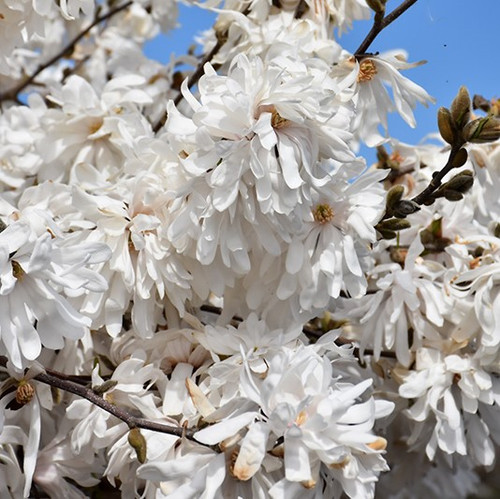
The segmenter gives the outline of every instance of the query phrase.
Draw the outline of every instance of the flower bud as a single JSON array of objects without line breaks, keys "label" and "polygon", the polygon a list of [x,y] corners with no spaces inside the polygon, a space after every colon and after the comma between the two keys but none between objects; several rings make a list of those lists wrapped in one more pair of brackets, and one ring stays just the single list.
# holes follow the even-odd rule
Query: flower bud
[{"label": "flower bud", "polygon": [[443,196],[444,196],[446,200],[453,202],[459,201],[463,199],[463,195],[462,193],[458,191],[448,190],[445,189],[443,192]]},{"label": "flower bud", "polygon": [[376,225],[375,227],[380,233],[384,239],[391,239],[396,236],[396,231],[406,229],[411,226],[410,222],[404,218],[391,218],[388,220],[383,220]]},{"label": "flower bud", "polygon": [[385,4],[387,0],[366,0],[366,2],[371,9],[375,12],[375,16],[374,19],[375,23],[379,23],[383,20],[385,13]]},{"label": "flower bud", "polygon": [[142,464],[146,461],[147,447],[146,441],[139,428],[132,428],[129,432],[128,436],[128,440],[129,444],[133,447],[136,452],[138,461]]},{"label": "flower bud", "polygon": [[481,96],[476,94],[473,98],[472,105],[473,105],[473,109],[479,109],[485,112],[485,113],[489,113],[490,112],[491,104],[488,100]]},{"label": "flower bud", "polygon": [[470,110],[471,102],[469,94],[467,88],[464,86],[462,86],[459,91],[452,103],[450,110],[454,125],[459,130],[465,126],[469,120],[470,116]]},{"label": "flower bud", "polygon": [[463,130],[463,137],[465,141],[475,143],[485,143],[495,141],[500,138],[500,120],[491,116],[478,119],[472,121],[465,126]]},{"label": "flower bud", "polygon": [[118,384],[118,381],[114,380],[108,380],[103,383],[102,384],[97,386],[92,389],[95,394],[101,395],[113,388]]},{"label": "flower bud", "polygon": [[456,175],[442,186],[447,189],[463,193],[467,192],[471,188],[473,184],[473,172],[469,170],[466,170],[461,172]]},{"label": "flower bud", "polygon": [[404,186],[400,185],[396,185],[389,190],[386,197],[386,211],[392,212],[393,208],[396,204],[400,202],[404,193]]},{"label": "flower bud", "polygon": [[388,167],[386,166],[389,160],[389,155],[387,151],[383,145],[381,145],[376,147],[376,155],[378,162],[378,167],[380,168],[384,168]]},{"label": "flower bud", "polygon": [[381,228],[378,228],[377,226],[377,231],[379,232],[383,239],[389,240],[397,237],[397,233],[396,232]]},{"label": "flower bud", "polygon": [[396,217],[400,218],[404,218],[407,216],[420,210],[420,206],[415,202],[411,200],[400,200],[393,208],[393,212]]},{"label": "flower bud", "polygon": [[452,117],[450,111],[444,107],[440,107],[438,111],[437,118],[439,131],[442,137],[447,143],[452,144],[454,143],[456,135],[456,131],[454,126]]},{"label": "flower bud", "polygon": [[468,153],[466,149],[462,148],[457,152],[457,153],[453,159],[452,162],[452,166],[456,168],[459,167],[463,166],[466,162],[468,158]]},{"label": "flower bud", "polygon": [[367,5],[376,13],[380,14],[385,12],[385,0],[366,0]]},{"label": "flower bud", "polygon": [[392,218],[387,220],[384,220],[377,225],[376,229],[380,231],[380,229],[393,231],[397,231],[408,228],[412,225],[410,223],[408,220],[399,218]]},{"label": "flower bud", "polygon": [[390,248],[390,257],[393,262],[403,265],[405,262],[408,251],[407,247],[394,246]]},{"label": "flower bud", "polygon": [[434,194],[435,197],[444,197],[450,201],[458,201],[462,199],[464,194],[472,187],[474,179],[472,171],[466,170],[461,172],[455,176],[449,181],[442,185]]}]

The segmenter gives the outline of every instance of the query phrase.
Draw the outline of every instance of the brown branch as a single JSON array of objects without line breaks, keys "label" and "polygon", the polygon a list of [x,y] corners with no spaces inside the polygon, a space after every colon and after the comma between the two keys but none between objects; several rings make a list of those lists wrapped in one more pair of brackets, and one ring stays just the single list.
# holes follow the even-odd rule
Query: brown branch
[{"label": "brown branch", "polygon": [[13,100],[17,99],[18,94],[34,81],[39,74],[47,68],[55,63],[69,52],[73,51],[74,47],[83,37],[87,35],[92,28],[104,21],[110,18],[116,14],[129,7],[134,1],[127,1],[127,2],[96,18],[89,26],[70,41],[64,48],[45,63],[39,66],[35,72],[12,89],[0,94],[0,102],[7,100]]},{"label": "brown branch", "polygon": [[194,437],[195,431],[193,430],[155,422],[132,415],[125,410],[107,401],[100,395],[96,393],[91,389],[74,382],[67,379],[61,379],[53,374],[47,372],[36,375],[34,379],[40,382],[84,398],[100,408],[113,415],[127,424],[129,428],[139,428],[174,435],[180,437],[185,437],[200,444]]},{"label": "brown branch", "polygon": [[[188,88],[192,88],[196,84],[203,74],[204,70],[204,65],[208,62],[210,62],[220,49],[223,44],[219,39],[209,53],[204,56],[200,61],[194,71],[189,78],[187,84]],[[168,117],[168,113],[166,111],[153,128],[153,130],[156,134],[164,125]],[[178,94],[173,103],[177,106],[183,99],[183,95],[180,90]]]},{"label": "brown branch", "polygon": [[[189,78],[187,84],[188,88],[192,88],[198,81],[203,74],[204,70],[204,65],[212,60],[212,59],[218,52],[222,46],[222,44],[218,39],[214,46],[206,56],[200,61],[192,75]],[[183,98],[181,91],[179,94],[174,101],[174,105],[178,105]]]},{"label": "brown branch", "polygon": [[[217,447],[204,444],[193,437],[197,430],[193,430],[182,427],[178,427],[150,421],[144,418],[137,417],[130,414],[125,410],[105,400],[102,396],[91,389],[81,384],[83,380],[79,379],[75,381],[71,380],[74,376],[47,369],[43,372],[33,377],[37,381],[84,398],[100,408],[113,415],[127,424],[130,429],[135,428],[141,428],[147,430],[174,435],[180,437],[184,437],[218,451]],[[0,355],[0,367],[5,367],[8,361],[7,357]]]},{"label": "brown branch", "polygon": [[463,145],[463,142],[458,141],[453,144],[450,153],[448,160],[445,166],[439,172],[435,172],[431,181],[427,187],[419,194],[412,198],[412,201],[420,205],[424,204],[441,185],[441,181],[445,176],[448,173],[454,168],[453,164],[455,157]]},{"label": "brown branch", "polygon": [[396,8],[381,20],[378,20],[376,14],[374,23],[370,31],[365,38],[356,51],[354,55],[358,57],[366,53],[368,48],[378,35],[385,28],[399,17],[414,4],[418,1],[416,0],[405,0]]},{"label": "brown branch", "polygon": [[[46,373],[59,379],[63,381],[69,381],[76,384],[84,386],[90,385],[92,381],[92,377],[88,375],[78,375],[68,374],[53,370],[45,368]],[[102,377],[106,380],[109,379],[109,375],[108,377]]]}]

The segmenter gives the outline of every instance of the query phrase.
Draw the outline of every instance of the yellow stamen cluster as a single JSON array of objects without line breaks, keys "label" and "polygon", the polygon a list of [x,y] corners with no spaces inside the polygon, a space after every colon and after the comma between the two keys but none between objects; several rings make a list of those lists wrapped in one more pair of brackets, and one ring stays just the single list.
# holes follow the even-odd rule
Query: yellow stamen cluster
[{"label": "yellow stamen cluster", "polygon": [[282,117],[276,109],[274,105],[270,104],[265,104],[258,107],[255,115],[255,119],[258,119],[261,114],[265,112],[271,113],[271,124],[274,129],[279,129],[284,127],[291,123],[287,118]]},{"label": "yellow stamen cluster", "polygon": [[360,82],[371,81],[377,73],[377,69],[375,63],[370,59],[365,59],[360,62],[359,72],[357,77],[357,81]]},{"label": "yellow stamen cluster", "polygon": [[393,151],[389,158],[390,160],[391,161],[398,164],[398,165],[402,163],[404,160],[403,156],[399,153],[400,152],[396,150],[394,151]]},{"label": "yellow stamen cluster", "polygon": [[23,280],[21,279],[25,276],[25,272],[24,270],[18,262],[14,260],[13,259],[11,263],[12,265],[13,276],[18,280]]},{"label": "yellow stamen cluster", "polygon": [[333,208],[329,205],[325,203],[316,206],[313,211],[313,216],[315,221],[321,224],[329,223],[334,217],[334,212]]},{"label": "yellow stamen cluster", "polygon": [[19,405],[23,406],[29,403],[32,399],[35,393],[35,389],[32,384],[27,381],[22,380],[17,387],[15,397],[16,401]]},{"label": "yellow stamen cluster", "polygon": [[481,257],[477,257],[475,258],[469,262],[469,268],[472,270],[480,266],[481,264]]},{"label": "yellow stamen cluster", "polygon": [[273,108],[271,120],[271,124],[274,129],[279,129],[284,127],[287,126],[290,122],[288,119],[284,118],[274,109]]},{"label": "yellow stamen cluster", "polygon": [[103,123],[103,119],[101,118],[97,118],[91,122],[88,127],[88,135],[92,135],[95,133],[102,127]]},{"label": "yellow stamen cluster", "polygon": [[295,420],[295,423],[299,426],[300,426],[306,422],[307,418],[307,413],[303,410],[301,411],[300,411]]},{"label": "yellow stamen cluster", "polygon": [[300,482],[302,486],[306,489],[311,489],[315,487],[317,482],[313,479],[309,480]]},{"label": "yellow stamen cluster", "polygon": [[230,474],[234,477],[234,469],[239,453],[239,449],[237,448],[231,452],[229,459],[229,470]]}]

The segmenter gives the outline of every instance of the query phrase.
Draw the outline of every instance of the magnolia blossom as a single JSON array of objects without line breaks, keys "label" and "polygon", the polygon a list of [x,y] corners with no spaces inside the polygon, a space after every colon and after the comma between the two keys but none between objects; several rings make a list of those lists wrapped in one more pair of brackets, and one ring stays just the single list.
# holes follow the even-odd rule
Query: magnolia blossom
[{"label": "magnolia blossom", "polygon": [[83,336],[91,321],[74,309],[68,300],[60,293],[60,289],[103,291],[106,287],[106,281],[94,271],[89,269],[88,265],[104,261],[110,258],[110,251],[106,246],[95,244],[79,245],[65,244],[64,238],[58,238],[51,230],[51,225],[47,226],[44,232],[37,234],[25,217],[7,226],[0,234],[0,246],[2,254],[1,270],[0,305],[2,317],[0,327],[1,351],[8,354],[10,360],[18,368],[25,366],[28,361],[35,360],[40,354],[42,345],[51,349],[61,348],[64,344],[64,338],[75,340]]},{"label": "magnolia blossom", "polygon": [[37,150],[44,160],[44,166],[39,173],[39,179],[66,180],[73,167],[82,162],[88,162],[98,168],[107,179],[113,178],[120,170],[125,157],[125,151],[131,147],[130,137],[149,135],[148,127],[144,119],[137,111],[137,106],[150,103],[150,97],[138,88],[144,81],[140,76],[123,76],[107,83],[100,96],[96,91],[85,79],[72,75],[62,87],[54,90],[49,98],[54,107],[45,111],[41,124],[42,130],[37,146]]},{"label": "magnolia blossom", "polygon": [[361,261],[363,251],[359,248],[375,241],[374,225],[380,216],[382,208],[383,197],[379,182],[385,175],[384,171],[364,175],[360,178],[349,178],[349,169],[343,165],[332,172],[329,188],[325,188],[313,193],[314,204],[305,221],[302,231],[293,238],[287,250],[285,271],[281,277],[277,292],[279,299],[285,299],[298,293],[300,307],[306,310],[325,308],[331,298],[338,298],[342,290],[353,296],[362,296],[367,287]]},{"label": "magnolia blossom", "polygon": [[[339,83],[345,88],[346,97],[352,98],[356,104],[356,128],[361,139],[369,146],[376,146],[385,140],[378,130],[380,124],[387,133],[388,128],[387,119],[387,113],[396,110],[405,121],[412,127],[416,125],[412,110],[418,102],[425,105],[434,101],[424,89],[402,75],[399,71],[414,67],[421,63],[411,64],[406,62],[406,53],[399,51],[394,51],[375,56],[364,57],[359,61],[353,57],[343,60],[334,71]],[[390,99],[386,86],[392,89],[394,101]]]},{"label": "magnolia blossom", "polygon": [[[242,273],[248,271],[248,254],[255,244],[276,255],[281,254],[280,241],[289,241],[293,220],[287,220],[299,204],[310,203],[309,184],[326,183],[326,172],[319,167],[316,161],[322,157],[331,157],[338,162],[352,162],[356,158],[347,145],[352,136],[345,128],[348,124],[348,115],[333,102],[335,96],[319,86],[326,75],[316,75],[300,61],[278,59],[266,69],[260,59],[237,58],[227,77],[218,76],[207,66],[207,74],[200,79],[201,104],[187,93],[185,95],[194,111],[191,122],[181,119],[172,108],[166,128],[176,134],[188,134],[200,144],[202,139],[206,149],[189,154],[182,164],[189,173],[196,176],[191,185],[189,196],[169,231],[174,243],[185,233],[197,241],[196,256],[202,264],[212,263],[219,245],[223,263]],[[302,74],[300,78],[291,78],[291,70],[294,64],[296,73]],[[322,102],[330,105],[323,110],[318,106]],[[250,231],[256,236],[250,239],[244,235]],[[299,101],[295,96],[299,94],[303,95]]]},{"label": "magnolia blossom", "polygon": [[[162,225],[166,225],[164,205],[169,201],[161,190],[161,183],[163,179],[154,175],[137,178],[135,190],[126,202],[117,200],[118,196],[100,195],[93,196],[76,189],[73,194],[74,201],[87,222],[91,223],[92,231],[89,235],[89,240],[107,244],[113,252],[112,258],[100,270],[110,284],[108,292],[90,294],[85,300],[82,309],[91,316],[95,327],[105,326],[110,335],[115,336],[120,333],[122,326],[122,318],[133,299],[133,304],[131,312],[135,329],[143,337],[152,336],[157,324],[162,322],[163,311],[159,303],[168,299],[183,315],[186,300],[191,297],[191,276],[185,268],[184,263],[173,250],[169,242],[163,235]],[[119,185],[114,187],[117,194],[125,186]],[[108,194],[112,189],[109,185],[106,190]]]},{"label": "magnolia blossom", "polygon": [[[500,289],[498,284],[500,267],[500,239],[489,236],[476,236],[462,241],[454,247],[450,248],[449,252],[454,255],[461,264],[460,271],[450,278],[450,288],[452,292],[462,299],[474,292],[474,316],[480,331],[478,335],[479,344],[478,349],[484,357],[484,363],[488,364],[496,358],[500,344],[499,293]],[[479,257],[472,258],[467,250],[467,246],[478,244],[486,246]]]},{"label": "magnolia blossom", "polygon": [[426,452],[429,458],[433,459],[438,448],[449,454],[456,453],[463,455],[469,454],[475,462],[482,465],[490,465],[494,462],[495,453],[488,426],[481,417],[480,405],[498,404],[497,396],[498,388],[493,388],[498,382],[496,376],[492,377],[479,366],[478,359],[468,355],[453,354],[445,357],[439,351],[428,349],[420,349],[417,354],[416,370],[403,376],[404,381],[399,390],[403,397],[416,399],[415,404],[407,410],[408,416],[418,422],[409,441],[417,441],[425,431],[425,426],[432,430],[426,446]]},{"label": "magnolia blossom", "polygon": [[[245,481],[257,476],[261,466],[267,467],[267,451],[276,456],[284,456],[284,476],[288,482],[308,483],[310,487],[322,487],[323,474],[330,475],[351,498],[360,494],[371,495],[376,477],[372,470],[383,471],[386,467],[380,453],[385,447],[385,440],[377,437],[371,432],[375,419],[387,415],[392,409],[392,404],[370,399],[362,403],[357,400],[371,384],[370,380],[355,384],[343,381],[340,373],[336,379],[329,360],[318,355],[322,347],[301,347],[267,351],[257,350],[243,357],[245,368],[239,368],[228,359],[225,364],[232,365],[234,384],[231,400],[224,397],[218,404],[228,401],[216,409],[209,401],[217,402],[210,391],[225,392],[227,386],[216,384],[203,385],[209,392],[197,395],[196,407],[202,412],[205,421],[220,421],[196,433],[195,438],[203,443],[239,442],[233,452],[235,461],[230,471],[235,478]],[[266,371],[262,372],[258,361],[259,357],[265,360]],[[214,374],[220,375],[220,366],[214,366]],[[276,491],[283,485],[275,484]]]},{"label": "magnolia blossom", "polygon": [[[362,298],[355,307],[349,306],[350,302],[344,303],[348,308],[348,315],[363,352],[367,346],[373,347],[375,358],[378,359],[383,348],[394,349],[398,359],[404,366],[409,366],[411,359],[411,350],[421,345],[424,336],[430,339],[440,337],[437,329],[444,324],[444,312],[450,308],[450,302],[441,289],[440,279],[445,273],[444,268],[437,263],[422,260],[418,255],[425,249],[418,234],[405,257],[405,265],[403,270],[397,263],[379,265],[370,271],[371,276],[376,277],[382,274],[375,283],[375,292]],[[408,335],[409,327],[413,332],[413,345],[409,344]]]},{"label": "magnolia blossom", "polygon": [[[499,445],[500,275],[499,131],[500,101],[475,97],[473,107],[464,87],[439,115],[440,136],[415,146],[391,139],[386,115],[395,110],[411,128],[415,126],[413,108],[433,102],[425,90],[402,73],[414,67],[401,49],[379,54],[378,28],[385,0],[207,0],[190,6],[209,10],[218,18],[187,54],[152,60],[145,42],[176,27],[177,1],[0,0],[0,497],[85,497],[109,493],[127,498],[394,498],[400,499],[490,497],[499,489],[496,454]],[[375,18],[365,54],[346,52],[341,34],[359,19]],[[367,168],[364,145],[377,147],[377,163]],[[404,2],[385,20],[391,22],[414,2]]]}]

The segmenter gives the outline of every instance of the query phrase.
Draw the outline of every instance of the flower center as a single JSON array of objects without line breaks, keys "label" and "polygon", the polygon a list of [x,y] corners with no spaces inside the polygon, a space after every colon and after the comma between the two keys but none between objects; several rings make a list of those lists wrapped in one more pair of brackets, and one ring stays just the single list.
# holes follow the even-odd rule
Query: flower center
[{"label": "flower center", "polygon": [[404,160],[403,156],[399,153],[400,152],[396,150],[394,151],[393,151],[389,158],[390,160],[391,161],[400,165]]},{"label": "flower center", "polygon": [[21,279],[25,276],[25,272],[24,270],[18,262],[14,260],[11,261],[12,266],[13,276],[18,280],[23,280]]},{"label": "flower center", "polygon": [[88,127],[88,135],[92,135],[96,133],[102,127],[103,123],[103,119],[101,118],[97,118],[92,120]]},{"label": "flower center", "polygon": [[16,390],[15,398],[17,403],[22,406],[28,404],[32,399],[35,393],[35,389],[31,383],[25,380],[21,380]]},{"label": "flower center", "polygon": [[300,411],[295,420],[295,424],[298,426],[300,426],[304,424],[306,422],[307,418],[307,413],[303,410],[301,411]]},{"label": "flower center", "polygon": [[314,208],[312,213],[315,221],[321,224],[324,224],[331,221],[334,217],[334,210],[328,203],[323,203],[318,205]]},{"label": "flower center", "polygon": [[279,129],[284,127],[287,126],[290,122],[288,119],[284,118],[274,109],[273,108],[271,120],[271,124],[274,129]]},{"label": "flower center", "polygon": [[285,127],[291,123],[287,118],[282,117],[276,109],[274,105],[265,104],[267,105],[262,105],[258,107],[256,117],[257,118],[264,112],[271,112],[271,126],[275,129],[280,129]]},{"label": "flower center", "polygon": [[370,59],[365,59],[360,62],[359,73],[357,77],[357,82],[363,82],[372,80],[377,73],[377,69],[374,62]]}]

